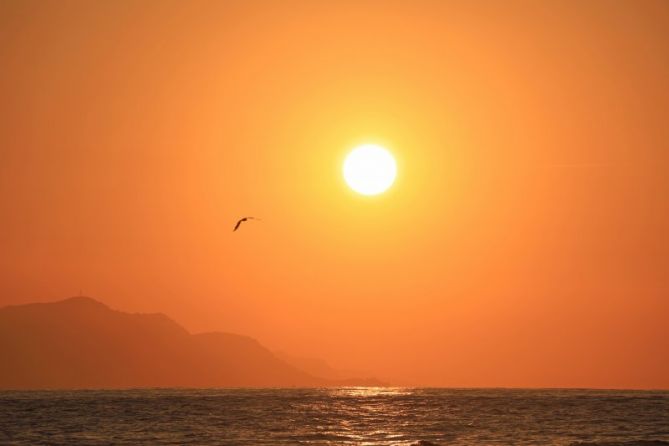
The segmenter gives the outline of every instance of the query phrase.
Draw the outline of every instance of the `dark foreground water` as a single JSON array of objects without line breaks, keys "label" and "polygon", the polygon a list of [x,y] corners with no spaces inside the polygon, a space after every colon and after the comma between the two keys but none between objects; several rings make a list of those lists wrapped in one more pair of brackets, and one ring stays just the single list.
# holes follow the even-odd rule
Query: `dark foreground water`
[{"label": "dark foreground water", "polygon": [[669,392],[602,391],[582,390],[459,390],[388,388],[342,388],[338,389],[244,389],[88,391],[0,392],[0,444],[33,445],[51,444],[76,445],[138,444],[157,445],[431,445],[568,445],[579,442],[624,445],[669,445]]}]

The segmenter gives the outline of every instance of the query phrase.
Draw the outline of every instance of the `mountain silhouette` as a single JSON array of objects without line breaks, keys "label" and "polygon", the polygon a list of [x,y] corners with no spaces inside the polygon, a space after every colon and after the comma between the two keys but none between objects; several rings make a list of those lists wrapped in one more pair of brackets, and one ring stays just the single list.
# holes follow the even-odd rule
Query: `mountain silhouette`
[{"label": "mountain silhouette", "polygon": [[0,357],[3,363],[0,369],[0,388],[10,389],[167,387],[315,387],[345,385],[382,385],[377,380],[339,380],[311,375],[281,360],[252,338],[228,333],[208,333],[192,335],[182,327],[163,314],[131,314],[113,310],[92,298],[74,297],[58,302],[10,306],[0,309]]},{"label": "mountain silhouette", "polygon": [[374,377],[360,378],[366,374],[364,373],[344,370],[340,370],[333,367],[324,360],[319,358],[296,356],[280,351],[275,351],[274,354],[281,360],[298,369],[306,372],[311,375],[320,377],[335,381],[343,385],[348,385],[349,382],[353,386],[357,385],[364,386],[383,386],[388,385]]}]

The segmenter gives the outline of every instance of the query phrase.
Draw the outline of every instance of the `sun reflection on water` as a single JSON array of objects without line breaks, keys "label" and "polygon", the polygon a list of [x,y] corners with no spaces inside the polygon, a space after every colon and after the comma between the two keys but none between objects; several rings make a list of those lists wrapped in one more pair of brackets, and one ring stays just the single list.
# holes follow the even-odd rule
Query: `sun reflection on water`
[{"label": "sun reflection on water", "polygon": [[384,396],[395,396],[410,395],[413,393],[411,389],[399,387],[342,387],[340,388],[336,388],[328,389],[331,396],[371,397]]}]

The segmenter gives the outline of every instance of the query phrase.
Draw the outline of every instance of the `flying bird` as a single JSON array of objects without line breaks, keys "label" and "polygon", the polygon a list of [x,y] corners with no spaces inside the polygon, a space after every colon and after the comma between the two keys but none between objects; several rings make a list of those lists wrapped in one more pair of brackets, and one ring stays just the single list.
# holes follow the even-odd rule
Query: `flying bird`
[{"label": "flying bird", "polygon": [[249,220],[260,220],[259,218],[253,217],[244,217],[237,221],[236,225],[234,227],[233,232],[237,230],[240,226],[242,222],[245,222]]}]

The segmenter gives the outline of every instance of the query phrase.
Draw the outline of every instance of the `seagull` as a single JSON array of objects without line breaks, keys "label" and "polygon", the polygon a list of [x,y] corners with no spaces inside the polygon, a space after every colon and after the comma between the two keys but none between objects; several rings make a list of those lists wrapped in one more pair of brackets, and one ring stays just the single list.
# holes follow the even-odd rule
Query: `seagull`
[{"label": "seagull", "polygon": [[253,217],[244,217],[237,221],[236,225],[234,227],[233,232],[237,230],[240,226],[242,222],[245,222],[249,220],[260,220],[259,218]]}]

